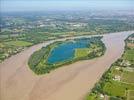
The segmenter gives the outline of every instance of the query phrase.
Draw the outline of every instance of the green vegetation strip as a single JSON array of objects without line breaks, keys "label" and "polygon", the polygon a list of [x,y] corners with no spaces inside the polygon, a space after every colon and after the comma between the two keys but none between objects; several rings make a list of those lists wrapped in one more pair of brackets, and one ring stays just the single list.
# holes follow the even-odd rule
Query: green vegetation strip
[{"label": "green vegetation strip", "polygon": [[134,44],[134,34],[131,34],[125,41],[126,45],[125,50],[125,51],[121,58],[116,61],[116,62],[112,64],[111,68],[106,72],[103,75],[101,79],[95,86],[92,90],[92,91],[88,96],[87,94],[86,100],[104,100],[105,96],[106,97],[110,98],[107,100],[134,100],[134,77],[133,79],[134,73],[134,49],[127,46],[130,46],[128,45],[127,44],[129,43],[132,47]]},{"label": "green vegetation strip", "polygon": [[17,46],[21,46],[19,47],[23,46],[24,47],[33,45],[32,44],[32,43],[24,41],[9,41],[11,42],[7,42],[3,43],[6,45]]},{"label": "green vegetation strip", "polygon": [[127,50],[124,55],[124,59],[132,61],[134,61],[134,50],[132,48],[131,50]]}]

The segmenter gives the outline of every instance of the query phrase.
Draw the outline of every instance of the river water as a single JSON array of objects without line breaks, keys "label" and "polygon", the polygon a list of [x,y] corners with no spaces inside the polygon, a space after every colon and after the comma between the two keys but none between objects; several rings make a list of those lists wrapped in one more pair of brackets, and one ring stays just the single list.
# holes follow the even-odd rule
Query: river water
[{"label": "river water", "polygon": [[[102,40],[105,44],[107,49],[104,55],[98,58],[90,60],[80,61],[77,62],[72,64],[61,67],[51,72],[51,73],[39,76],[35,75],[29,68],[27,64],[29,58],[31,54],[37,50],[38,50],[43,46],[45,46],[57,40],[55,40],[47,42],[33,46],[25,50],[20,53],[9,58],[0,64],[0,100],[82,100],[85,95],[89,92],[94,85],[101,77],[104,72],[109,68],[111,64],[121,57],[122,53],[123,53],[125,44],[124,41],[131,33],[134,33],[134,31],[126,31],[128,32],[123,32],[113,33],[105,35],[104,36]],[[87,36],[80,36],[83,37],[89,37]],[[66,40],[64,39],[58,39],[61,40]]]}]

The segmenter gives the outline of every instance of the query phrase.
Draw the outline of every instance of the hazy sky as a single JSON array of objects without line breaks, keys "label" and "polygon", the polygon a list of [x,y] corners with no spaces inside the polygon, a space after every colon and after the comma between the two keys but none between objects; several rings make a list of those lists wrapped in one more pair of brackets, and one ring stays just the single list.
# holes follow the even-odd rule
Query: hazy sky
[{"label": "hazy sky", "polygon": [[55,10],[77,10],[94,9],[134,9],[134,0],[0,0],[1,4],[1,7],[2,11],[38,11]]}]

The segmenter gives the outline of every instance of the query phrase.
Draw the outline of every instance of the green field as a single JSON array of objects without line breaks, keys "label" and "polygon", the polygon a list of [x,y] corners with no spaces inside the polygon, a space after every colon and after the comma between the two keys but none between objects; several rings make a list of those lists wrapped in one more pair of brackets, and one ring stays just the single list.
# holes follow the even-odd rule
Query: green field
[{"label": "green field", "polygon": [[134,100],[134,90],[129,90],[127,96],[127,100]]},{"label": "green field", "polygon": [[0,44],[0,48],[4,47],[4,46],[1,42]]},{"label": "green field", "polygon": [[114,96],[110,97],[109,96],[109,100],[123,100]]},{"label": "green field", "polygon": [[117,67],[119,66],[114,67],[114,65],[112,69],[111,68],[112,75],[117,75],[121,76],[122,72],[121,71],[116,69],[116,67]]},{"label": "green field", "polygon": [[130,72],[124,71],[126,72],[123,72],[121,77],[121,81],[129,83],[134,83],[134,72]]},{"label": "green field", "polygon": [[87,95],[86,100],[99,100],[101,99],[97,98],[97,95],[93,93],[89,94],[91,95]]},{"label": "green field", "polygon": [[125,84],[120,82],[112,81],[113,82],[109,82],[105,83],[105,85],[103,89],[104,91],[105,92],[110,95],[113,96],[118,96],[122,97],[126,96],[127,89],[128,90],[134,89],[134,84]]},{"label": "green field", "polygon": [[127,50],[124,55],[124,57],[123,55],[124,59],[131,61],[134,61],[134,49],[130,49],[132,50]]},{"label": "green field", "polygon": [[[134,71],[130,71],[134,69],[123,68],[119,70],[118,70],[113,67],[111,70],[113,76],[116,76],[114,75],[118,76],[117,75],[120,76],[121,76],[121,81],[123,82],[130,83],[134,83],[134,77],[133,79],[134,73]],[[120,67],[119,66],[119,68],[120,68]],[[127,70],[128,70],[128,71],[127,72]]]},{"label": "green field", "polygon": [[78,48],[80,49],[75,49],[75,58],[78,58],[87,57],[90,52],[90,49],[88,48]]},{"label": "green field", "polygon": [[25,46],[23,47],[30,46],[32,45],[32,43],[24,41],[17,41],[19,40],[16,41],[4,42],[5,45],[16,46],[20,47],[23,46],[21,47]]},{"label": "green field", "polygon": [[125,90],[127,90],[123,87],[122,86],[120,83],[115,82],[109,83],[111,82],[107,82],[104,87],[104,89],[103,87],[104,92],[108,93],[109,95],[116,96],[124,96],[125,94]]}]

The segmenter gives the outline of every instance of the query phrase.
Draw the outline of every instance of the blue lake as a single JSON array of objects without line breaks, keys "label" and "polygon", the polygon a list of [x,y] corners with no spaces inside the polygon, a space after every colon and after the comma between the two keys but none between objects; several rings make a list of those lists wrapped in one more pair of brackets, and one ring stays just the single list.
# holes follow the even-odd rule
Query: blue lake
[{"label": "blue lake", "polygon": [[48,58],[48,63],[52,64],[65,61],[72,60],[74,56],[75,50],[77,48],[85,48],[89,46],[90,42],[90,38],[86,38],[84,39],[76,39],[73,41],[70,40],[65,42],[66,43],[59,44],[54,48],[53,49],[50,53],[50,54]]}]

